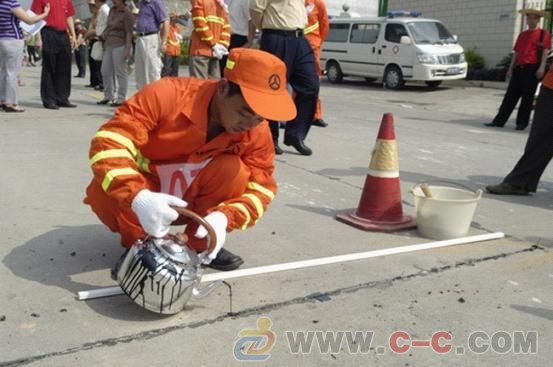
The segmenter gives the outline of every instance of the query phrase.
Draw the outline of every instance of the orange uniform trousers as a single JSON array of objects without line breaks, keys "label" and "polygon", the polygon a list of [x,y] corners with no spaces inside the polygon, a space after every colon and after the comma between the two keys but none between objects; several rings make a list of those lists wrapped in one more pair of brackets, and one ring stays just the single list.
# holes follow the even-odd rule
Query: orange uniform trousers
[{"label": "orange uniform trousers", "polygon": [[[245,191],[250,175],[250,170],[242,161],[239,156],[228,154],[223,154],[213,158],[208,165],[201,170],[186,191],[183,198],[188,204],[187,208],[203,217],[207,214],[208,210],[227,200],[241,196]],[[89,204],[98,217],[111,231],[119,233],[121,237],[121,244],[129,249],[138,239],[144,238],[146,234],[142,228],[137,217],[131,208],[122,208],[117,201],[108,196],[97,181],[93,180],[87,189],[87,197],[84,202]],[[188,224],[185,232],[189,239],[188,246],[197,251],[204,251],[206,247],[206,239],[200,240],[194,237],[198,224],[194,222],[189,223],[190,219],[181,217],[174,224]],[[147,189],[154,191],[159,191],[159,185],[149,180]]]},{"label": "orange uniform trousers", "polygon": [[[322,71],[320,61],[320,46],[316,47],[312,47],[315,59],[315,63],[317,72],[319,79],[322,75]],[[322,110],[321,98],[319,96],[317,101],[313,119],[314,120],[322,119],[323,115]]]}]

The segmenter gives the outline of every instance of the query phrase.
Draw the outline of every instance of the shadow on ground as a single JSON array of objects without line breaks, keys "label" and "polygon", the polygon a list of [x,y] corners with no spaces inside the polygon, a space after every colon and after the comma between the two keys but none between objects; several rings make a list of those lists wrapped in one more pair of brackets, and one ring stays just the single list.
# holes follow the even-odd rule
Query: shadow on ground
[{"label": "shadow on ground", "polygon": [[541,318],[548,320],[553,321],[553,310],[549,309],[533,307],[522,305],[511,305],[512,309],[532,315]]},{"label": "shadow on ground", "polygon": [[[21,278],[47,286],[52,286],[64,289],[75,296],[78,291],[94,289],[100,287],[96,284],[109,284],[114,286],[117,284],[109,279],[110,275],[109,271],[123,251],[119,244],[118,236],[107,231],[103,225],[87,225],[85,226],[62,226],[34,238],[18,247],[14,248],[3,260],[3,264],[15,275]],[[93,311],[110,318],[129,321],[147,321],[156,320],[166,317],[145,310],[136,305],[127,297],[123,295],[111,297],[84,301]],[[81,279],[85,276],[92,277],[102,277],[102,279],[94,279],[93,285],[75,279]],[[102,271],[95,274],[86,274],[95,271]]]}]

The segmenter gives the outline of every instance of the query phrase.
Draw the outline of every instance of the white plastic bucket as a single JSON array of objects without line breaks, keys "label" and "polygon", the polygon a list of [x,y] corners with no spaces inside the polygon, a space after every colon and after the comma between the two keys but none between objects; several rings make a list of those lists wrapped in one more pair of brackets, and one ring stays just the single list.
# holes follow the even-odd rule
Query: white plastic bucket
[{"label": "white plastic bucket", "polygon": [[414,185],[411,190],[414,197],[418,230],[423,236],[431,239],[442,240],[466,236],[470,227],[476,208],[478,202],[482,195],[482,190],[473,191],[472,189],[452,182],[444,182],[448,186],[433,184],[430,182],[425,183],[433,197],[426,197],[421,187],[422,183]]}]

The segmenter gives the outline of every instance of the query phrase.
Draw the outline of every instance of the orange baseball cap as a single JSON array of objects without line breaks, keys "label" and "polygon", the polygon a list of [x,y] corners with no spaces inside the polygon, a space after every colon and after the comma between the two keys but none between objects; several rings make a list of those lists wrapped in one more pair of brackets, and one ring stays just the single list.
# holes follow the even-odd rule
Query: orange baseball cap
[{"label": "orange baseball cap", "polygon": [[289,121],[296,117],[297,111],[294,102],[287,89],[286,68],[285,64],[277,57],[269,53],[255,49],[245,48],[235,48],[230,51],[224,71],[224,75],[226,79],[239,85],[243,96],[250,108],[258,115],[268,120],[281,121]]}]

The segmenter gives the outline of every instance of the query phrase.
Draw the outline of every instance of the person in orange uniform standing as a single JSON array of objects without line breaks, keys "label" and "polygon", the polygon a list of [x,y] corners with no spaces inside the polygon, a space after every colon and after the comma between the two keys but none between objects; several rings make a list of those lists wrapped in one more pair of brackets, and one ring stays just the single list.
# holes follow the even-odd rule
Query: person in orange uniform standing
[{"label": "person in orange uniform standing", "polygon": [[174,12],[170,12],[170,21],[169,30],[167,38],[167,44],[164,56],[163,64],[164,64],[161,74],[162,77],[169,76],[178,76],[178,72],[180,61],[181,47],[182,39],[181,30],[178,24],[177,25],[178,15]]},{"label": "person in orange uniform standing", "polygon": [[[320,63],[320,49],[329,32],[329,22],[326,5],[325,5],[324,0],[305,0],[305,4],[308,16],[308,26],[304,29],[304,33],[312,48],[314,53],[315,61],[318,75],[322,77],[322,71]],[[328,125],[323,119],[320,95],[319,94],[312,123],[312,126],[326,127]]]},{"label": "person in orange uniform standing", "polygon": [[553,68],[548,72],[543,80],[537,102],[535,107],[533,120],[524,153],[514,168],[504,179],[501,184],[487,186],[486,189],[489,193],[503,195],[527,195],[531,192],[536,192],[539,181],[546,168],[553,157],[553,113],[551,113],[551,106],[553,106]]},{"label": "person in orange uniform standing", "polygon": [[219,79],[221,74],[219,63],[223,56],[228,55],[228,50],[230,42],[231,27],[228,18],[228,9],[223,0],[192,0],[192,15],[193,29],[191,38],[189,70],[191,76],[206,79]]},{"label": "person in orange uniform standing", "polygon": [[[265,119],[289,121],[296,116],[296,107],[287,89],[285,64],[272,54],[253,49],[237,48],[230,52],[223,79],[217,81],[192,78],[164,78],[147,86],[118,108],[114,116],[98,130],[91,143],[90,161],[94,177],[87,189],[84,201],[111,230],[120,234],[122,245],[127,248],[146,235],[161,237],[166,235],[172,222],[182,225],[177,213],[171,206],[186,207],[200,215],[215,228],[217,240],[216,250],[210,256],[215,257],[209,266],[221,270],[233,270],[243,263],[242,258],[222,248],[228,231],[248,228],[258,222],[275,195],[277,186],[274,177],[274,151],[270,129]],[[190,223],[186,230],[190,246],[199,251],[204,251],[206,231],[203,227]],[[281,81],[277,87],[273,80]]]}]

